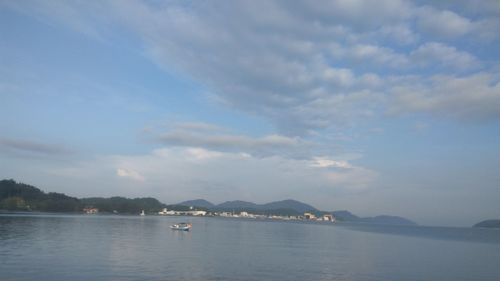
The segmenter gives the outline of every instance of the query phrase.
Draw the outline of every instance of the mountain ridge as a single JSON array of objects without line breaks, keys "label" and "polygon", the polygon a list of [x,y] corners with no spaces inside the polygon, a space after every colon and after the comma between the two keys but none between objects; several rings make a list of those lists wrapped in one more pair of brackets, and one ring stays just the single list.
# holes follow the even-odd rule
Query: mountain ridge
[{"label": "mountain ridge", "polygon": [[309,211],[316,212],[320,211],[312,206],[308,204],[292,199],[288,199],[259,204],[247,201],[240,200],[236,200],[226,201],[216,205],[206,200],[202,199],[198,199],[194,200],[189,200],[176,204],[179,205],[189,206],[191,207],[206,208],[214,210],[225,211],[256,210],[254,211],[277,210],[283,210],[288,209],[293,210],[299,213],[303,213]]},{"label": "mountain ridge", "polygon": [[311,212],[317,215],[328,214],[332,214],[340,221],[366,223],[416,225],[412,221],[402,217],[385,215],[363,218],[357,216],[346,210],[336,211],[322,211],[317,209],[311,205],[295,200],[289,199],[261,204],[239,200],[229,201],[216,205],[206,200],[202,199],[188,200],[180,203],[189,205],[167,205],[152,197],[134,198],[129,198],[117,196],[107,198],[97,197],[79,198],[71,197],[61,193],[50,192],[46,193],[36,187],[11,180],[0,180],[0,210],[29,211],[77,212],[81,212],[85,206],[93,206],[104,212],[133,213],[137,213],[142,210],[146,210],[147,213],[154,213],[159,211],[164,208],[179,210],[189,210],[191,206],[207,209],[214,211],[247,211],[265,215],[273,215],[296,216],[302,215],[306,212]]},{"label": "mountain ridge", "polygon": [[204,208],[211,208],[215,206],[216,205],[204,199],[192,199],[194,200],[189,200],[178,203],[176,205],[192,206]]},{"label": "mountain ridge", "polygon": [[[278,201],[274,201],[267,203],[259,204],[247,201],[237,200],[226,201],[216,205],[203,199],[199,199],[184,201],[189,203],[203,200],[199,202],[207,202],[213,205],[209,210],[216,211],[224,211],[235,212],[242,211],[263,213],[267,212],[278,211],[281,213],[287,213],[295,215],[301,215],[305,212],[310,212],[315,213],[318,215],[328,213],[333,214],[339,221],[361,223],[383,224],[396,225],[418,225],[413,221],[404,217],[389,215],[380,215],[369,217],[360,217],[346,210],[328,211],[321,211],[311,205],[292,199],[287,199]],[[202,208],[208,208],[206,207],[194,204],[186,206]],[[183,205],[180,202],[179,205]]]}]

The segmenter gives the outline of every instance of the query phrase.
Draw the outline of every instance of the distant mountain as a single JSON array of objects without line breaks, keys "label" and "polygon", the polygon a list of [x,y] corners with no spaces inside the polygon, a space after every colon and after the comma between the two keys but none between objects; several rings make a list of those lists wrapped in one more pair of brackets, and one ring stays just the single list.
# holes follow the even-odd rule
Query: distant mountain
[{"label": "distant mountain", "polygon": [[380,224],[401,225],[417,225],[416,223],[408,219],[402,217],[396,216],[380,215],[380,216],[361,218],[355,221],[358,222],[367,223]]},{"label": "distant mountain", "polygon": [[204,208],[213,208],[215,205],[212,203],[206,200],[202,199],[194,199],[196,200],[192,200],[184,201],[180,203],[176,204],[177,205],[190,206]]},{"label": "distant mountain", "polygon": [[348,211],[345,210],[335,211],[331,213],[340,221],[352,222],[361,223],[384,224],[393,225],[416,225],[416,223],[408,219],[401,217],[397,216],[393,216],[383,215],[372,217],[367,217],[363,218],[355,215]]},{"label": "distant mountain", "polygon": [[474,227],[492,228],[500,228],[500,220],[498,219],[492,219],[490,220],[486,220],[478,223],[473,226]]},{"label": "distant mountain", "polygon": [[[295,200],[289,199],[262,204],[258,204],[251,202],[238,200],[228,201],[215,205],[203,199],[196,199],[182,202],[176,205],[203,207],[213,211],[224,211],[235,212],[246,211],[258,214],[263,214],[267,215],[271,214],[276,215],[301,215],[305,212],[312,212],[318,214],[325,213],[308,204]],[[373,217],[359,217],[346,210],[340,210],[331,212],[339,221],[362,223],[384,224],[397,225],[416,225],[416,223],[408,219],[402,217],[382,215]]]},{"label": "distant mountain", "polygon": [[361,218],[357,216],[346,210],[338,210],[340,211],[335,211],[331,213],[335,216],[336,220],[337,219],[341,221],[355,221],[360,219]]},{"label": "distant mountain", "polygon": [[310,205],[296,200],[289,199],[287,200],[277,201],[259,205],[259,209],[264,210],[270,210],[287,209],[291,209],[296,211],[300,213],[308,212],[309,211],[314,211],[312,212],[318,211],[317,209]]},{"label": "distant mountain", "polygon": [[308,211],[317,211],[317,209],[310,205],[294,200],[289,199],[287,200],[277,201],[264,204],[258,204],[250,202],[237,200],[233,201],[228,201],[215,206],[212,208],[213,210],[228,211],[242,211],[242,210],[260,213],[278,213],[283,214],[298,215]]},{"label": "distant mountain", "polygon": [[260,205],[250,202],[238,200],[234,200],[236,201],[227,201],[217,205],[213,207],[213,209],[220,210],[228,211],[235,210],[258,210]]}]

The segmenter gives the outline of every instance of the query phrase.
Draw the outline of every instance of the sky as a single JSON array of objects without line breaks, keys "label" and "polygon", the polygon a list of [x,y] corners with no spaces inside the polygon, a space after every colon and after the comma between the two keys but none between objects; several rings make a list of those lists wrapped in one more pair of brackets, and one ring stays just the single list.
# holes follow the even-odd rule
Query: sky
[{"label": "sky", "polygon": [[348,210],[363,217],[384,214],[404,216],[424,225],[470,225],[484,219],[500,217],[500,1],[460,1],[347,0],[315,1],[1,1],[0,7],[0,178],[10,178],[50,191],[81,197],[99,196],[154,197],[168,204],[201,197],[217,204],[229,200],[243,200],[261,203],[292,198],[308,203],[322,210]]}]

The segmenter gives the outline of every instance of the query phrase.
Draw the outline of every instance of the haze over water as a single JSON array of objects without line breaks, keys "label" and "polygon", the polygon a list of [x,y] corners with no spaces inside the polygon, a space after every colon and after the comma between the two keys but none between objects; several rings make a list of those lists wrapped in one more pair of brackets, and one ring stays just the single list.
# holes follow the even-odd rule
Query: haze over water
[{"label": "haze over water", "polygon": [[[0,269],[2,281],[62,280],[92,280],[96,281],[127,280],[345,280],[353,281],[372,280],[423,280],[458,281],[462,280],[489,281],[497,280],[500,275],[500,230],[490,229],[417,227],[419,226],[390,226],[285,222],[213,218],[140,216],[27,215],[0,215]],[[168,225],[185,220],[194,224],[191,232],[171,231]]]}]

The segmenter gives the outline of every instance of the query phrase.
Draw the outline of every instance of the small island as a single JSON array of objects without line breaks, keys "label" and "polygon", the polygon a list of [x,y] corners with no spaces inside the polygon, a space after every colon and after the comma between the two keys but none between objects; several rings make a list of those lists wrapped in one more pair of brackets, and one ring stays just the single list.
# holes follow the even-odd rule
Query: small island
[{"label": "small island", "polygon": [[500,219],[491,219],[489,220],[485,220],[474,225],[473,227],[490,228],[500,228]]}]

